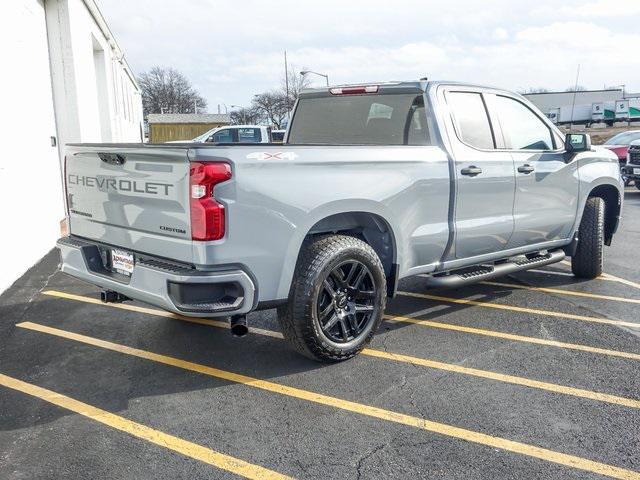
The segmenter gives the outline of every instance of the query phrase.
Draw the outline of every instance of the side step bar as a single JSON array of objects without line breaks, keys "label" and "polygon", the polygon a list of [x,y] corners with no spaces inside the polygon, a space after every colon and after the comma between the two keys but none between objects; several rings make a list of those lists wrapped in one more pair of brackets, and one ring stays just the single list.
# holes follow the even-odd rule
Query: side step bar
[{"label": "side step bar", "polygon": [[427,277],[427,282],[429,287],[440,288],[454,288],[510,274],[559,262],[565,258],[565,252],[560,249],[527,258],[520,257],[516,257],[512,260],[492,265],[479,265],[474,267],[452,271],[445,274],[441,274]]}]

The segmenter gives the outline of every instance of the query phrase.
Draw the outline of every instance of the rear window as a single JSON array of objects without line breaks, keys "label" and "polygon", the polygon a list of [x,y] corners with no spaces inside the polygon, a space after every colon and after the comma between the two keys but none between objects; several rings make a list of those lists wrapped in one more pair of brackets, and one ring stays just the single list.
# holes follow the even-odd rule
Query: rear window
[{"label": "rear window", "polygon": [[384,95],[348,95],[300,99],[291,125],[288,140],[288,144],[374,145],[431,145],[424,102],[422,95],[408,94],[386,94]]},{"label": "rear window", "polygon": [[237,128],[238,136],[238,142],[243,143],[261,143],[261,132],[259,128]]}]

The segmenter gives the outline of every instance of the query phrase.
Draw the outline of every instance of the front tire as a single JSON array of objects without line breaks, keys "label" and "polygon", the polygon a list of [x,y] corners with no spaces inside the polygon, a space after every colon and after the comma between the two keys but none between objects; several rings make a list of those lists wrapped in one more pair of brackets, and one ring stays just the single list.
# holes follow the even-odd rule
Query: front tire
[{"label": "front tire", "polygon": [[386,279],[381,261],[375,251],[365,242],[355,237],[343,235],[315,236],[305,243],[297,264],[287,304],[278,308],[278,316],[285,338],[297,351],[310,358],[326,362],[334,362],[348,359],[359,353],[370,341],[381,323],[386,301]]},{"label": "front tire", "polygon": [[602,198],[596,197],[589,197],[587,201],[579,228],[578,233],[578,243],[575,255],[572,258],[571,264],[573,273],[576,277],[588,279],[593,279],[601,275],[603,270],[605,204]]}]

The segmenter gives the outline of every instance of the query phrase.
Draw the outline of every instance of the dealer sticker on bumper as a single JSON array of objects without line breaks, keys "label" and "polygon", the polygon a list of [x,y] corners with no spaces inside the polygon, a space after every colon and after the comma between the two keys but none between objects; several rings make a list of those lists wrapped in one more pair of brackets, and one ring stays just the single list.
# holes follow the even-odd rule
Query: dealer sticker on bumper
[{"label": "dealer sticker on bumper", "polygon": [[112,268],[119,273],[127,275],[131,275],[133,273],[134,265],[134,257],[131,253],[121,250],[113,249],[111,253]]}]

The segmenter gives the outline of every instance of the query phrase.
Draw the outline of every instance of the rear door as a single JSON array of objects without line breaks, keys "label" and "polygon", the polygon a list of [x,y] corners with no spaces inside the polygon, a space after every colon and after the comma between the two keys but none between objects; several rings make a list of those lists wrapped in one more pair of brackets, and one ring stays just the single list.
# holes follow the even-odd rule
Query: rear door
[{"label": "rear door", "polygon": [[505,151],[509,151],[514,159],[516,184],[514,210],[514,233],[507,247],[512,248],[568,238],[572,229],[576,215],[579,182],[576,162],[566,163],[564,152],[564,140],[542,115],[521,99],[505,94],[495,94],[488,101],[491,110],[498,122],[505,146]]},{"label": "rear door", "polygon": [[451,145],[455,166],[455,180],[457,184],[455,204],[455,256],[459,259],[498,252],[505,248],[513,232],[514,224],[513,217],[514,185],[515,179],[513,158],[510,153],[500,149],[501,145],[493,130],[486,104],[485,95],[482,90],[464,88],[459,90],[451,88],[443,91],[451,117],[453,131],[450,135]]},{"label": "rear door", "polygon": [[65,176],[71,234],[131,250],[183,261],[192,261],[189,192],[189,161],[186,149],[164,146],[126,147],[93,146],[77,145],[67,149]]}]

